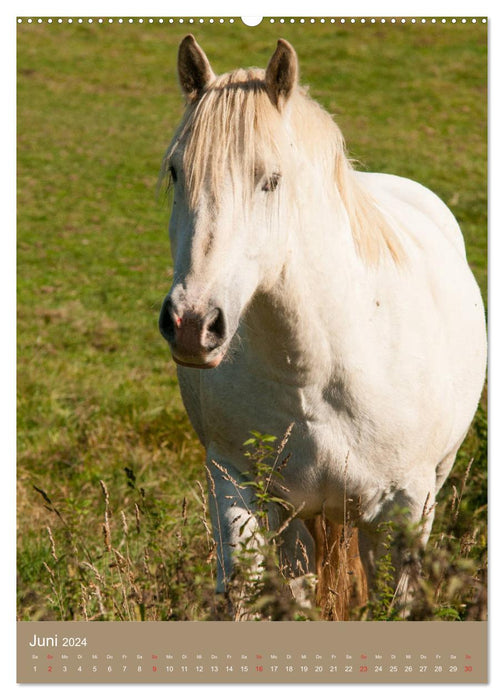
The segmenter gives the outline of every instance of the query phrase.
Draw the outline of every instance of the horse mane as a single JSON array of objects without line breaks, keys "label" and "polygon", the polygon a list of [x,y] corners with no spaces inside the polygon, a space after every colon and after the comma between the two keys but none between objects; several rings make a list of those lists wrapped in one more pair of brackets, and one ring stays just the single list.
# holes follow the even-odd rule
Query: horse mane
[{"label": "horse mane", "polygon": [[[266,90],[263,69],[239,69],[217,77],[197,103],[188,105],[182,121],[165,155],[162,175],[167,176],[171,158],[180,142],[185,143],[183,166],[191,205],[195,205],[203,181],[210,186],[210,196],[217,198],[223,172],[230,172],[233,187],[243,187],[239,195],[245,202],[253,191],[258,177],[266,166],[275,169],[285,160],[285,154],[290,153],[292,136],[281,126],[282,116],[272,104]],[[343,135],[331,116],[316,102],[308,97],[307,89],[298,86],[291,96],[286,107],[291,110],[292,134],[303,134],[297,145],[305,149],[314,162],[325,168],[329,178],[333,178],[335,187],[347,214],[357,253],[366,263],[375,265],[387,257],[399,264],[403,260],[404,254],[398,236],[371,196],[358,182],[353,165],[347,155]]]}]

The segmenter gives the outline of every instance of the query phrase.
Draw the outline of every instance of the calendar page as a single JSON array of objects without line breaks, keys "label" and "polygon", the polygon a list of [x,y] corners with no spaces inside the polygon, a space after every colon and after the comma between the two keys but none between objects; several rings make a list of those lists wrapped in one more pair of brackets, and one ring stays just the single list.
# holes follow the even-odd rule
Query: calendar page
[{"label": "calendar page", "polygon": [[422,684],[487,684],[487,198],[487,19],[479,16],[306,16],[21,16],[17,18],[17,304],[18,308],[17,579],[17,680],[19,684]]}]

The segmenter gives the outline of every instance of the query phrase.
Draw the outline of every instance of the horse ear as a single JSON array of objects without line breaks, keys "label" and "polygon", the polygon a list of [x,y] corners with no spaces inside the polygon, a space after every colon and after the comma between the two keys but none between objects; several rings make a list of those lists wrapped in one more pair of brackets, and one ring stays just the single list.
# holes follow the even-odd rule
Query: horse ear
[{"label": "horse ear", "polygon": [[276,49],[268,64],[265,75],[266,87],[269,97],[273,103],[280,111],[289,97],[298,80],[298,61],[296,53],[292,46],[288,42],[279,38]]},{"label": "horse ear", "polygon": [[188,34],[182,41],[179,47],[178,56],[178,71],[180,83],[188,102],[192,102],[198,99],[208,84],[214,80],[215,76],[208,60],[204,52],[198,44],[192,34]]}]

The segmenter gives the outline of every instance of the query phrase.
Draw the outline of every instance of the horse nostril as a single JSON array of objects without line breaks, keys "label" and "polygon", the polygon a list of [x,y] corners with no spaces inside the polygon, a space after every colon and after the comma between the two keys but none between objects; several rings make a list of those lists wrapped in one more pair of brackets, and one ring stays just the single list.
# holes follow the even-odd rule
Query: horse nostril
[{"label": "horse nostril", "polygon": [[217,340],[221,341],[224,339],[226,330],[225,326],[225,322],[224,315],[221,309],[217,308],[208,315],[206,319],[206,331]]},{"label": "horse nostril", "polygon": [[226,335],[226,323],[221,309],[217,308],[207,314],[203,322],[203,331],[204,343],[210,350],[221,345]]},{"label": "horse nostril", "polygon": [[168,296],[163,303],[160,313],[159,320],[159,329],[163,337],[169,342],[173,342],[175,334],[175,325],[179,326],[180,320],[175,314],[171,300]]}]

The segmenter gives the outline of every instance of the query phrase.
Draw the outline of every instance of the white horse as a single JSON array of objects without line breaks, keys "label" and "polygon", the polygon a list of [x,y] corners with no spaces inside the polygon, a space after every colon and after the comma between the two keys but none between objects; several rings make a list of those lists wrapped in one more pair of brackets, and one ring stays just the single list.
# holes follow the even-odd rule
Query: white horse
[{"label": "white horse", "polygon": [[[243,445],[253,430],[281,437],[292,426],[287,448],[291,456],[282,472],[282,498],[288,498],[296,514],[282,533],[282,551],[294,578],[314,568],[314,542],[303,521],[322,513],[332,522],[341,523],[349,502],[359,533],[359,551],[371,587],[380,544],[379,525],[406,508],[412,523],[423,520],[424,542],[430,534],[436,494],[448,475],[477,408],[486,372],[486,334],[483,301],[467,262],[463,238],[455,218],[435,194],[415,182],[392,175],[356,172],[347,158],[341,131],[327,113],[298,84],[298,57],[289,43],[281,39],[266,69],[237,70],[217,77],[191,34],[179,44],[178,75],[188,106],[165,157],[164,168],[175,186],[170,234],[174,263],[173,285],[163,303],[159,324],[177,365],[182,397],[191,421],[205,449],[213,496],[210,503],[218,555],[218,591],[225,591],[232,575],[234,552],[256,529],[254,488],[236,486],[250,479],[250,464]],[[287,511],[270,503],[271,520],[279,523]],[[401,566],[405,553],[397,551],[400,587],[406,586]]]}]

